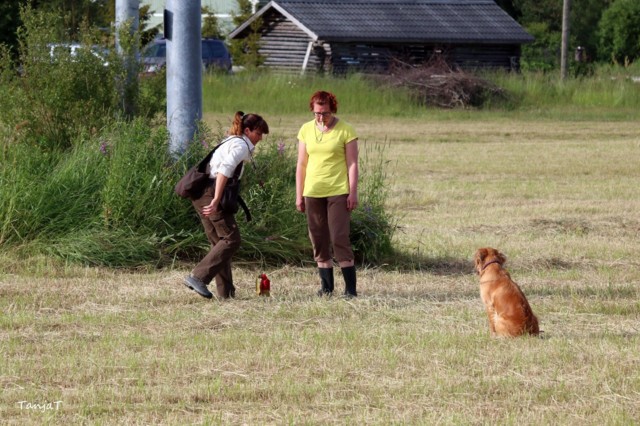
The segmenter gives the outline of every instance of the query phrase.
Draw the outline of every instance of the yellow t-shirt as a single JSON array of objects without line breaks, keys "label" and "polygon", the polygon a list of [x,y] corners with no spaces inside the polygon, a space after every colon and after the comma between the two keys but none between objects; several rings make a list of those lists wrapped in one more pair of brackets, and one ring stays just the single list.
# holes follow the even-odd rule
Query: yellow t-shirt
[{"label": "yellow t-shirt", "polygon": [[318,198],[340,195],[349,193],[349,187],[346,157],[346,144],[355,140],[357,136],[353,127],[342,120],[338,121],[333,129],[326,133],[322,133],[316,128],[315,119],[302,125],[298,134],[298,140],[305,144],[308,156],[303,196]]}]

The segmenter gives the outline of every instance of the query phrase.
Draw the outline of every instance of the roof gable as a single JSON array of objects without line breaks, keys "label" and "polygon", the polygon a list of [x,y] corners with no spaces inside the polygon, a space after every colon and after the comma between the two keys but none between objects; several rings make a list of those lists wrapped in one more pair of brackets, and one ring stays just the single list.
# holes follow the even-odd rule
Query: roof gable
[{"label": "roof gable", "polygon": [[375,42],[398,43],[421,42],[460,43],[526,43],[534,40],[530,35],[492,0],[402,0],[398,1],[386,0],[272,0],[247,21],[230,33],[229,38],[241,38],[246,35],[250,25],[254,20],[268,12],[272,13],[277,11],[309,35],[311,39],[338,42]]}]

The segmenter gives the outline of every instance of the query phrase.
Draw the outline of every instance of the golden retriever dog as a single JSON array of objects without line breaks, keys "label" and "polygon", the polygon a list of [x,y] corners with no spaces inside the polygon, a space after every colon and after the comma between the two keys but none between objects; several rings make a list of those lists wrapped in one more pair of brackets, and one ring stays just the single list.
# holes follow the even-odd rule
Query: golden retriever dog
[{"label": "golden retriever dog", "polygon": [[496,337],[514,337],[526,334],[538,336],[540,332],[538,321],[521,289],[511,278],[509,274],[503,267],[507,257],[494,248],[487,247],[478,249],[475,255],[475,269],[480,278],[480,295],[485,306],[488,317],[491,336]]}]

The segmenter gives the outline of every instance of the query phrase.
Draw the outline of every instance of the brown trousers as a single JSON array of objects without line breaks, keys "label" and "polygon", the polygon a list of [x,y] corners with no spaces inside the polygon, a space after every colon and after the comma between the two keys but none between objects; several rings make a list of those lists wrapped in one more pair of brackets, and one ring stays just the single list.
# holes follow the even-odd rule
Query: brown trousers
[{"label": "brown trousers", "polygon": [[354,259],[350,241],[350,221],[351,215],[347,208],[347,194],[322,198],[305,197],[305,204],[309,235],[313,248],[315,262],[326,262],[335,258],[339,262],[350,261]]},{"label": "brown trousers", "polygon": [[201,212],[203,207],[207,206],[213,198],[215,189],[214,185],[209,185],[199,199],[191,201],[197,212],[203,225],[205,233],[211,245],[210,252],[196,265],[191,275],[208,285],[215,277],[217,296],[221,298],[233,297],[235,293],[232,276],[231,259],[240,247],[241,238],[237,223],[233,214],[226,214],[220,211],[212,214],[208,217],[203,216]]}]

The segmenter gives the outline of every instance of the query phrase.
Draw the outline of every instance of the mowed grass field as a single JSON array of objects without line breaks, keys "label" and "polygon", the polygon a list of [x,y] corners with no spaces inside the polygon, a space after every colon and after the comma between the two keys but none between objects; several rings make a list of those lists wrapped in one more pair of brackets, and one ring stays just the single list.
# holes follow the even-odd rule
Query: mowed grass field
[{"label": "mowed grass field", "polygon": [[[383,154],[388,161],[389,207],[399,222],[394,242],[399,251],[396,262],[359,269],[359,298],[351,300],[317,298],[317,275],[311,264],[273,268],[236,264],[237,299],[229,302],[207,301],[182,286],[190,264],[155,272],[121,272],[61,265],[53,260],[3,258],[0,279],[0,424],[514,424],[631,425],[640,421],[640,121],[572,121],[462,114],[410,118],[342,117],[356,126],[360,136],[362,157]],[[473,252],[483,246],[494,246],[506,254],[508,271],[523,289],[544,330],[544,338],[491,339],[472,266]],[[272,131],[263,143],[295,144],[296,128],[309,116],[267,117]],[[273,281],[271,298],[255,295],[256,275],[265,271]],[[204,118],[213,126],[230,118],[210,115]],[[343,284],[336,268],[338,288]]]}]

